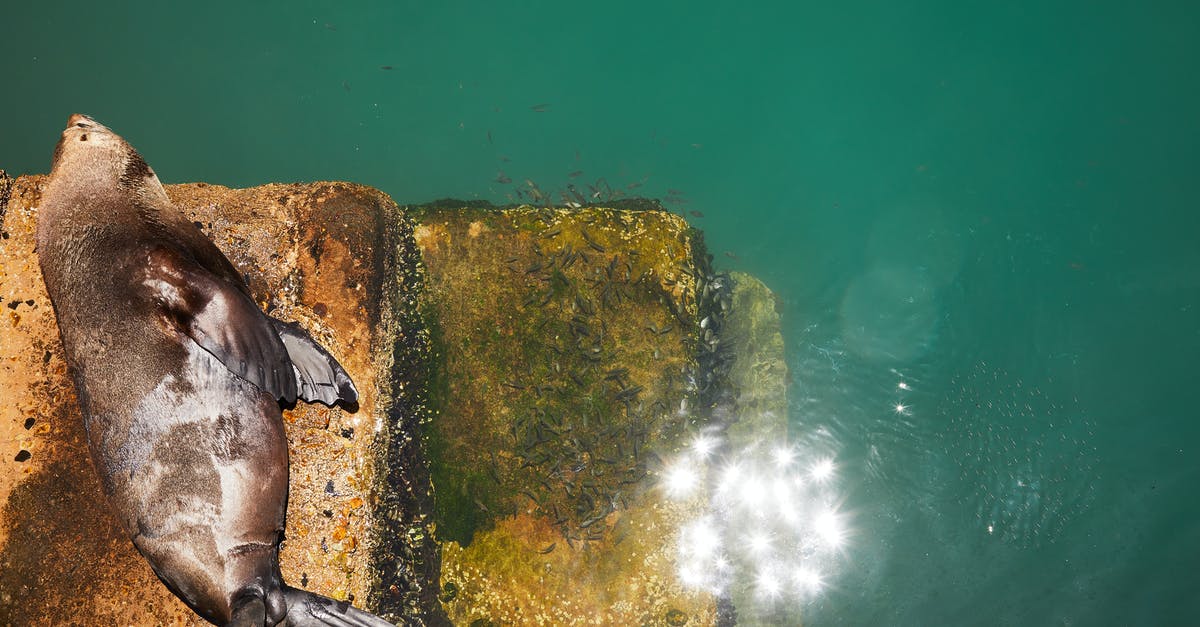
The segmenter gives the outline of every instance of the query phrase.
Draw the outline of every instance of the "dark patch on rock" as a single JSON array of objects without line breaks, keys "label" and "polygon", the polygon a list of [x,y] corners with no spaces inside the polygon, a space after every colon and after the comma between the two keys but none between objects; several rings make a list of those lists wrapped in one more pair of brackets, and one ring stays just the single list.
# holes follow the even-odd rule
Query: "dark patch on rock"
[{"label": "dark patch on rock", "polygon": [[323,244],[324,240],[319,237],[309,240],[307,247],[309,254],[315,263],[319,264],[323,251]]},{"label": "dark patch on rock", "polygon": [[[0,169],[0,224],[3,223],[7,208],[8,203],[11,196],[12,180],[4,170]],[[4,239],[9,238],[6,232],[2,234]]]},{"label": "dark patch on rock", "polygon": [[22,449],[15,455],[15,462],[23,462],[27,461],[31,458],[31,454],[28,450]]},{"label": "dark patch on rock", "polygon": [[381,386],[393,395],[387,402],[385,429],[375,440],[382,443],[378,455],[375,492],[378,496],[371,563],[378,576],[378,586],[373,586],[368,604],[386,618],[403,624],[451,625],[438,599],[441,555],[431,524],[434,518],[434,497],[423,433],[430,420],[429,388],[433,371],[429,324],[416,307],[425,285],[424,265],[413,235],[413,219],[394,205],[381,226],[387,236],[382,265],[392,271],[373,275],[390,279],[379,305],[392,312],[389,329],[391,349],[390,381]]},{"label": "dark patch on rock", "polygon": [[732,343],[728,341],[721,342],[726,319],[732,304],[732,282],[728,274],[714,272],[712,264],[712,255],[707,252],[702,232],[693,229],[693,257],[696,263],[697,278],[695,299],[698,305],[698,318],[702,326],[694,340],[694,349],[697,360],[696,384],[698,388],[698,409],[707,413],[707,422],[723,430],[737,421],[734,392],[729,382],[729,374],[736,356],[731,349]]}]

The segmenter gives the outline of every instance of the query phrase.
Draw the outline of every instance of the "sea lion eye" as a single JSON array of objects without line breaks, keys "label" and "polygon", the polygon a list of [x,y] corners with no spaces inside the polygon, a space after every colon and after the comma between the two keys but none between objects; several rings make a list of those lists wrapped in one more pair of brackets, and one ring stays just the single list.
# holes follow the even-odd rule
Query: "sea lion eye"
[{"label": "sea lion eye", "polygon": [[90,124],[83,122],[77,122],[74,126],[81,128],[90,128],[91,126]]}]

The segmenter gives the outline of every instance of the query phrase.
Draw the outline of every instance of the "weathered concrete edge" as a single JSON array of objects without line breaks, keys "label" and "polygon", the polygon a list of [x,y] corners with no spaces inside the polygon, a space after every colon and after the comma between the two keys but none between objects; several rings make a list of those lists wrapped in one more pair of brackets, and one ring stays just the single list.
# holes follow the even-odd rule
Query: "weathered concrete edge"
[{"label": "weathered concrete edge", "polygon": [[428,459],[420,432],[430,417],[428,403],[431,357],[428,327],[417,304],[424,288],[424,266],[413,235],[413,219],[385,193],[375,190],[381,198],[382,215],[378,216],[382,253],[377,257],[381,279],[380,336],[375,350],[379,373],[387,373],[388,379],[380,382],[382,413],[386,420],[375,440],[376,469],[374,483],[376,501],[370,564],[375,578],[367,604],[387,619],[404,624],[446,625],[450,624],[437,599],[441,554],[431,527],[434,509]]}]

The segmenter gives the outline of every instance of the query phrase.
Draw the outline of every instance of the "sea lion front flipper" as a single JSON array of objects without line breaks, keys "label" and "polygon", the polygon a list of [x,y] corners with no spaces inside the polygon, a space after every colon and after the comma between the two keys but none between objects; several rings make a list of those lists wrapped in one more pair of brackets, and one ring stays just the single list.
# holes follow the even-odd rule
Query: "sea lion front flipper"
[{"label": "sea lion front flipper", "polygon": [[214,275],[192,260],[174,250],[164,247],[156,247],[147,251],[140,278],[142,287],[161,308],[169,323],[188,336],[234,373],[280,400],[290,403],[296,400],[297,384],[287,349],[268,318],[246,294],[227,281]]},{"label": "sea lion front flipper", "polygon": [[358,393],[352,381],[341,365],[297,323],[284,321],[268,317],[285,346],[293,366],[298,387],[298,398],[307,402],[319,402],[332,406],[339,401],[347,405],[352,405],[358,401]]}]

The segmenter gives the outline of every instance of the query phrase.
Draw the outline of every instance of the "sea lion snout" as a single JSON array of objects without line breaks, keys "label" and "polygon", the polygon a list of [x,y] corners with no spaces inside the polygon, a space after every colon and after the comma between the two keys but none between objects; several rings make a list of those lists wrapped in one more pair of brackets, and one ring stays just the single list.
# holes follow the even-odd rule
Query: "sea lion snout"
[{"label": "sea lion snout", "polygon": [[78,113],[74,113],[68,118],[67,127],[69,128],[77,126],[81,128],[90,128],[98,124],[93,119],[86,115]]},{"label": "sea lion snout", "polygon": [[[120,164],[120,154],[126,151],[125,143],[107,127],[87,115],[76,113],[69,116],[53,155],[51,164],[52,172],[69,153],[76,155],[82,154],[101,155],[103,163],[95,164],[101,168],[106,168],[105,163]],[[84,148],[87,153],[80,153]],[[101,152],[97,153],[98,148]]]},{"label": "sea lion snout", "polygon": [[67,124],[63,132],[64,135],[79,133],[107,133],[111,134],[111,130],[94,119],[84,114],[74,113],[68,119]]}]

